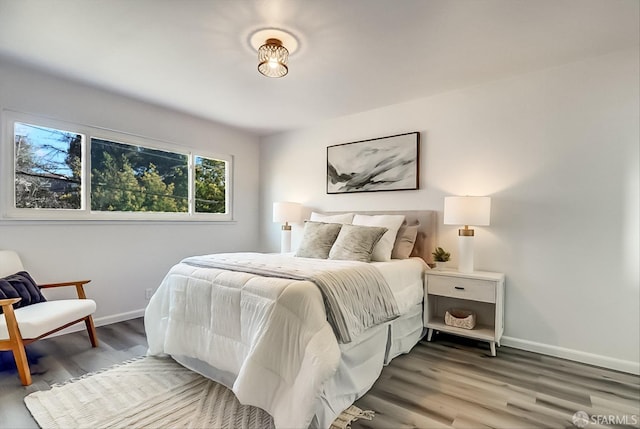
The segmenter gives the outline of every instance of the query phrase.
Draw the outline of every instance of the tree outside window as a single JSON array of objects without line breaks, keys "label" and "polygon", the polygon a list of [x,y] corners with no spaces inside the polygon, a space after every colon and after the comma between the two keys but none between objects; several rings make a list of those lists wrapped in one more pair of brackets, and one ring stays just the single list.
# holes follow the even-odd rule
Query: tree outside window
[{"label": "tree outside window", "polygon": [[91,209],[95,211],[170,212],[188,212],[188,155],[114,142],[100,139],[91,139]]}]

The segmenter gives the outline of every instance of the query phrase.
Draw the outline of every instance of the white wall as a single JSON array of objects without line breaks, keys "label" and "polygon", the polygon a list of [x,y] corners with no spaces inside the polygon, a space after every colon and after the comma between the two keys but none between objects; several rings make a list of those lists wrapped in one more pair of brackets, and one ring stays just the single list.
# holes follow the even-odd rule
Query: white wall
[{"label": "white wall", "polygon": [[[629,371],[639,371],[639,199],[639,71],[637,50],[631,50],[414,101],[327,121],[310,128],[263,138],[261,152],[261,201],[263,250],[278,251],[280,229],[270,221],[272,201],[297,201],[320,210],[430,209],[440,211],[439,244],[452,251],[456,265],[456,227],[441,226],[444,195],[492,195],[491,226],[476,229],[476,268],[507,273],[505,344]],[[411,191],[333,195],[325,194],[326,146],[413,131],[421,131],[421,190]],[[293,241],[300,236],[299,226]]]},{"label": "white wall", "polygon": [[[231,154],[234,158],[233,205],[234,221],[221,223],[151,222],[44,222],[0,220],[0,248],[17,250],[30,273],[40,282],[82,279],[93,279],[86,289],[89,296],[97,301],[96,324],[103,324],[141,315],[146,304],[145,289],[157,287],[171,266],[185,256],[217,252],[252,250],[258,249],[258,225],[256,214],[258,210],[259,146],[257,137],[225,126],[34,71],[24,67],[0,61],[0,109],[11,109],[76,123],[102,127],[202,149],[216,153]],[[5,172],[0,172],[0,181],[8,180],[10,176]],[[65,296],[73,291],[48,295]]]}]

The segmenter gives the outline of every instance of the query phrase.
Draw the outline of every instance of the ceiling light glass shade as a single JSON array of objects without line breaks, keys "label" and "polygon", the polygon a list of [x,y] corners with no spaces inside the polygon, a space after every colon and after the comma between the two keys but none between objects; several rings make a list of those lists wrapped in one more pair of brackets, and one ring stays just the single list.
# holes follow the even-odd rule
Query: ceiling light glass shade
[{"label": "ceiling light glass shade", "polygon": [[264,45],[260,46],[258,53],[258,58],[259,62],[258,69],[260,73],[268,77],[284,77],[288,72],[288,58],[289,54],[288,50],[284,47],[279,39],[267,39]]}]

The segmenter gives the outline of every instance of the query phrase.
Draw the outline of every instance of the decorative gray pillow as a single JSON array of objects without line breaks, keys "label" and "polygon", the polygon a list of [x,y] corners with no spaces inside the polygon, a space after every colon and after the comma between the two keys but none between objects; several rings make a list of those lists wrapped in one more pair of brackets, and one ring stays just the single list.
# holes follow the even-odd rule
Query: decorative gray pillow
[{"label": "decorative gray pillow", "polygon": [[385,227],[376,227],[344,224],[341,229],[336,240],[329,253],[329,259],[342,260],[352,260],[366,262],[370,262],[373,251],[378,242],[388,229]]},{"label": "decorative gray pillow", "polygon": [[356,225],[367,226],[386,227],[388,230],[379,241],[376,245],[371,259],[374,261],[390,261],[392,250],[397,236],[398,230],[405,220],[405,215],[367,215],[355,214],[352,224]]},{"label": "decorative gray pillow", "polygon": [[296,252],[295,256],[299,257],[327,259],[330,251],[342,227],[342,224],[336,223],[330,223],[307,221],[304,227],[304,231],[302,241]]},{"label": "decorative gray pillow", "polygon": [[407,259],[411,254],[414,247],[417,236],[418,230],[418,225],[414,225],[410,226],[401,226],[398,233],[392,252],[391,257],[393,259]]}]

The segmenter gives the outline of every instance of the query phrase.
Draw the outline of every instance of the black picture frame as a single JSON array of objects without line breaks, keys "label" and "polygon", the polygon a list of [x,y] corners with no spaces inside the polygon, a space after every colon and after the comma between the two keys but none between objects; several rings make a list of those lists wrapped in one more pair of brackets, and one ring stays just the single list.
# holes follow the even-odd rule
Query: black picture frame
[{"label": "black picture frame", "polygon": [[327,148],[327,170],[326,189],[327,194],[334,194],[366,192],[412,190],[417,190],[419,186],[419,163],[420,153],[419,149],[420,137],[419,131],[329,146]]}]

